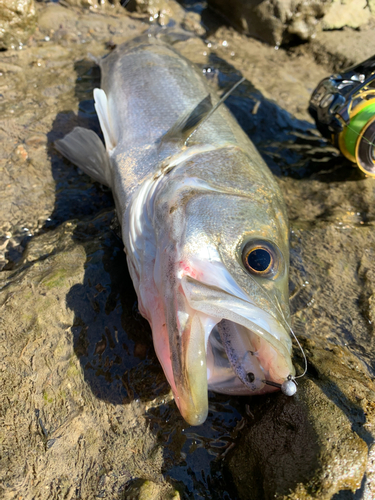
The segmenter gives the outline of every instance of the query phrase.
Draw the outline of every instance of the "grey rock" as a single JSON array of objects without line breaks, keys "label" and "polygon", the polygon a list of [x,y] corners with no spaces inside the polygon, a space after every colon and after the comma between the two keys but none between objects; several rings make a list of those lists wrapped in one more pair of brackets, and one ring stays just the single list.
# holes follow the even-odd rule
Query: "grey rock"
[{"label": "grey rock", "polygon": [[172,20],[177,23],[181,23],[185,15],[185,11],[181,5],[174,0],[131,0],[128,7],[135,10],[140,13],[147,14],[150,16],[150,20],[156,20],[163,26],[167,25]]}]

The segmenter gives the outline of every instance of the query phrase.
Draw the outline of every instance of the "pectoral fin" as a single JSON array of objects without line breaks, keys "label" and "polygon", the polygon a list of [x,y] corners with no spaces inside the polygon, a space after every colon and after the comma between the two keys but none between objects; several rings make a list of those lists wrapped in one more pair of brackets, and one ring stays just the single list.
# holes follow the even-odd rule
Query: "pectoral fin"
[{"label": "pectoral fin", "polygon": [[76,127],[73,131],[68,134],[62,139],[55,142],[55,146],[58,151],[95,180],[110,187],[111,185],[111,173],[108,155],[101,140],[96,133],[91,130],[80,127]]},{"label": "pectoral fin", "polygon": [[114,124],[110,114],[107,96],[104,90],[95,88],[93,93],[95,102],[95,109],[97,113],[102,131],[104,136],[107,151],[110,152],[116,147],[117,141]]}]

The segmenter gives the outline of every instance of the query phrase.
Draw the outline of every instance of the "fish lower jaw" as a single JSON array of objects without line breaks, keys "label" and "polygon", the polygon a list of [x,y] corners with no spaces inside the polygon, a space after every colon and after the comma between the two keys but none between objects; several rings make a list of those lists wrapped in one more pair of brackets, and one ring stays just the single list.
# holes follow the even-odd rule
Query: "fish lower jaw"
[{"label": "fish lower jaw", "polygon": [[[287,359],[264,339],[252,331],[242,326],[227,320],[222,320],[212,330],[207,341],[207,379],[208,389],[220,393],[234,395],[258,395],[273,392],[279,390],[281,385],[292,375],[291,362]],[[226,337],[220,330],[224,324],[229,333]],[[267,382],[273,384],[268,386]]]},{"label": "fish lower jaw", "polygon": [[263,386],[263,388],[256,391],[249,390],[246,386],[240,387],[236,387],[224,386],[226,385],[221,386],[216,384],[212,384],[208,383],[208,389],[212,391],[220,394],[224,394],[236,396],[254,396],[272,393],[280,390],[279,388],[266,385]]}]

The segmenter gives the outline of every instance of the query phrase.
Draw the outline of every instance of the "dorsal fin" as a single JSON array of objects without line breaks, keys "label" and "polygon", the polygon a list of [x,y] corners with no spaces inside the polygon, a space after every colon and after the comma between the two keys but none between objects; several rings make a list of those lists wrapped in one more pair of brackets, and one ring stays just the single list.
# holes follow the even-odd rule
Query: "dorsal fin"
[{"label": "dorsal fin", "polygon": [[160,145],[170,142],[179,142],[184,143],[194,130],[198,127],[200,122],[206,118],[212,108],[211,96],[207,95],[194,109],[183,114],[168,131],[162,137],[160,141]]},{"label": "dorsal fin", "polygon": [[240,84],[244,81],[245,81],[245,77],[242,77],[239,81],[234,84],[220,99],[209,111],[199,122],[195,128],[195,129],[191,131],[191,132],[186,139],[184,143],[185,146],[187,146],[189,140],[192,136],[202,125],[202,124],[206,122],[219,107],[219,106],[225,102],[225,101]]},{"label": "dorsal fin", "polygon": [[190,113],[189,111],[181,116],[176,122],[160,140],[160,147],[169,142],[180,142],[187,146],[189,140],[192,136],[210,117],[229,96],[246,78],[243,77],[230,88],[219,100],[213,107],[210,95],[207,95]]}]

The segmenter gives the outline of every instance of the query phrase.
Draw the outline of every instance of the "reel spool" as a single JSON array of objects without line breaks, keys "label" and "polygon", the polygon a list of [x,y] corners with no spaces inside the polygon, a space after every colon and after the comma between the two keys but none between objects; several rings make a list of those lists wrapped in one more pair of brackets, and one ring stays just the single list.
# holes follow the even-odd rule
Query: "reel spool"
[{"label": "reel spool", "polygon": [[358,105],[362,108],[359,111],[353,110],[349,124],[345,127],[338,137],[338,146],[343,155],[358,166],[365,174],[375,177],[375,98],[370,104],[367,100],[365,107]]},{"label": "reel spool", "polygon": [[321,134],[339,148],[343,155],[358,166],[366,175],[375,177],[375,56],[373,56],[340,74],[330,76],[321,81],[312,94],[309,105],[310,115],[314,118],[317,127]]}]

